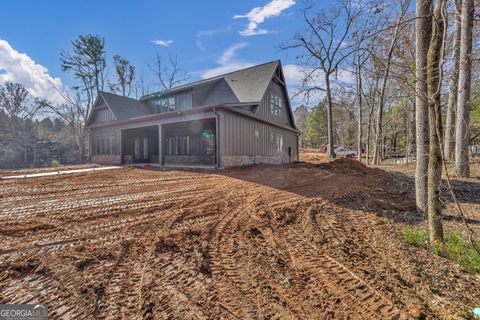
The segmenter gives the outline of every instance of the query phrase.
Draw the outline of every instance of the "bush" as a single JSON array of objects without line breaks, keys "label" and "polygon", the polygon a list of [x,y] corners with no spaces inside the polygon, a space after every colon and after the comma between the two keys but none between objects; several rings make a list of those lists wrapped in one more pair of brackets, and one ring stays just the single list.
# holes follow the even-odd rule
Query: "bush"
[{"label": "bush", "polygon": [[58,161],[54,159],[54,160],[51,161],[51,166],[54,167],[59,167],[62,165],[58,162],[60,161]]}]

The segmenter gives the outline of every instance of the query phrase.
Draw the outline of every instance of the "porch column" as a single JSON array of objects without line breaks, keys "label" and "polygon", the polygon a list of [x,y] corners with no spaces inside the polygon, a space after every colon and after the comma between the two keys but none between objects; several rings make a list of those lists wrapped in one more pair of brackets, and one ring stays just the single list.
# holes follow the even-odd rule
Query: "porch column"
[{"label": "porch column", "polygon": [[163,147],[162,138],[162,125],[158,125],[158,133],[159,153],[159,164],[162,165],[163,165],[163,152],[162,145]]}]

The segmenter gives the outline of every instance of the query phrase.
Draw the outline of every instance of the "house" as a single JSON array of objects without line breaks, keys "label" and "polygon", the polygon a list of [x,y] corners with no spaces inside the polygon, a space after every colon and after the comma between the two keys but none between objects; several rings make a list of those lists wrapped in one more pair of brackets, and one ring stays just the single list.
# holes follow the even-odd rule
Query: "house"
[{"label": "house", "polygon": [[296,129],[280,61],[274,61],[173,88],[144,96],[138,100],[104,92],[99,93],[87,123],[89,134],[91,162],[106,164],[154,163],[166,166],[199,166],[226,167],[262,163],[276,164],[292,162],[298,160],[298,130]]}]

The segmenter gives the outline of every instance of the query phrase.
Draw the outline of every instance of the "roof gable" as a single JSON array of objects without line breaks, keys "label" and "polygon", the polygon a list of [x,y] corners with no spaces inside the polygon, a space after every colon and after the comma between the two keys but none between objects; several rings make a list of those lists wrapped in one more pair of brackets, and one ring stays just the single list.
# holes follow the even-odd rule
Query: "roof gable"
[{"label": "roof gable", "polygon": [[[210,96],[215,96],[220,97],[226,93],[223,80],[229,85],[231,90],[235,97],[237,102],[243,103],[250,102],[260,102],[277,68],[280,64],[278,60],[250,67],[225,74],[183,85],[157,93],[149,94],[139,99],[142,100],[147,100],[155,96],[171,95],[177,92],[189,89],[195,89],[206,84],[214,83],[220,80],[213,88]],[[222,90],[222,93],[214,93],[215,90]],[[223,103],[228,103],[232,101],[216,101]],[[228,100],[233,98],[227,95]]]}]

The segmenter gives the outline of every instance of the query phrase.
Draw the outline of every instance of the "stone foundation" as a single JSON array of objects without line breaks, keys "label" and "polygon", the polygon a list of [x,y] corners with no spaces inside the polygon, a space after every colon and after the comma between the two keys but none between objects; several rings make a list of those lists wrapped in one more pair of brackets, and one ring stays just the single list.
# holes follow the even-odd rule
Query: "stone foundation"
[{"label": "stone foundation", "polygon": [[[222,156],[220,161],[221,167],[227,167],[242,166],[256,164],[276,164],[289,163],[289,158],[281,155],[275,155],[273,156]],[[292,156],[291,161],[297,161],[296,156]]]},{"label": "stone foundation", "polygon": [[119,155],[92,155],[91,157],[91,161],[92,163],[103,164],[120,165],[121,163],[121,156]]},{"label": "stone foundation", "polygon": [[211,166],[215,165],[215,157],[214,155],[198,156],[178,155],[174,156],[165,155],[164,157],[164,161],[165,165],[207,165]]}]

